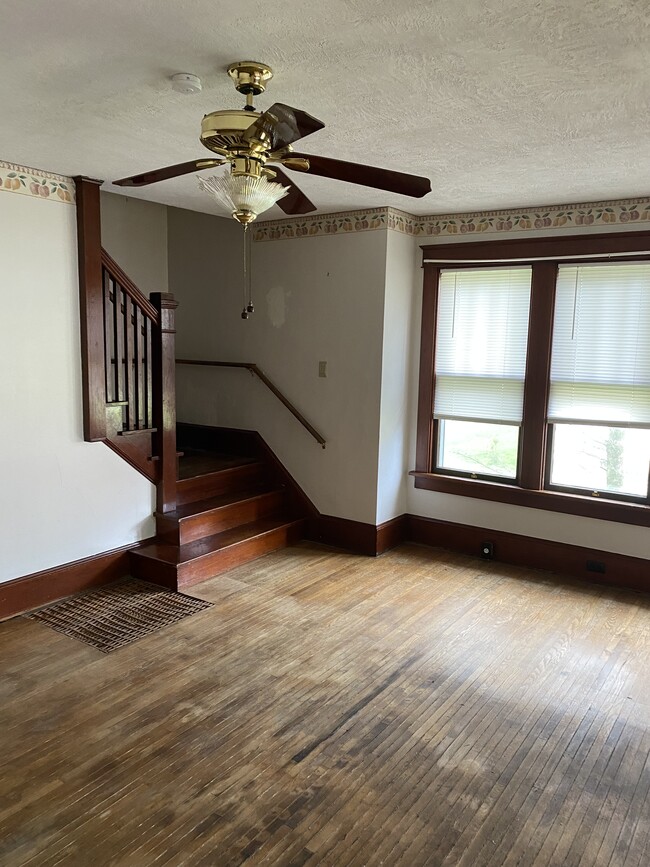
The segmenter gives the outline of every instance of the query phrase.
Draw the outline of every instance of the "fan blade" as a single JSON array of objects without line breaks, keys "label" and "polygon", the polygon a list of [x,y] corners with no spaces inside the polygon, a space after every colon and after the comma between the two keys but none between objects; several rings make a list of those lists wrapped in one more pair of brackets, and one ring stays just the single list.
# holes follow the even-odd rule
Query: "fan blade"
[{"label": "fan blade", "polygon": [[121,186],[138,187],[147,185],[204,169],[217,167],[224,164],[224,160],[210,159],[200,159],[170,166],[121,179],[112,182],[116,185]]},{"label": "fan blade", "polygon": [[278,150],[323,128],[324,123],[303,111],[281,103],[275,103],[257,119],[253,123],[244,133],[243,137],[246,141],[255,140],[265,145],[272,151]]},{"label": "fan blade", "polygon": [[278,206],[288,215],[299,215],[308,213],[316,210],[316,207],[298,187],[287,175],[274,165],[272,168],[276,175],[276,180],[283,185],[289,187],[289,192],[277,202]]},{"label": "fan blade", "polygon": [[306,159],[309,163],[309,169],[305,170],[287,164],[288,168],[327,178],[335,179],[418,198],[422,197],[431,191],[431,184],[428,178],[403,173],[366,165],[302,153],[291,152],[289,159]]}]

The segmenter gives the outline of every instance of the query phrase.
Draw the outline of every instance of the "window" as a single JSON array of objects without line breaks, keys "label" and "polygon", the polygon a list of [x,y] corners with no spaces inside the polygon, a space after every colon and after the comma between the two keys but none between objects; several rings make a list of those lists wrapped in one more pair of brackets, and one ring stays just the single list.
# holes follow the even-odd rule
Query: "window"
[{"label": "window", "polygon": [[551,424],[549,481],[550,485],[614,496],[647,498],[650,424],[650,262],[560,265],[557,279],[553,330],[548,418]]},{"label": "window", "polygon": [[416,480],[417,487],[638,524],[650,525],[650,233],[624,234],[424,246],[424,286]]},{"label": "window", "polygon": [[522,417],[531,278],[531,266],[509,268],[443,269],[439,278],[435,368],[434,417],[439,421],[436,467],[454,472],[468,472],[474,477],[494,477],[515,480],[517,474],[519,433]]}]

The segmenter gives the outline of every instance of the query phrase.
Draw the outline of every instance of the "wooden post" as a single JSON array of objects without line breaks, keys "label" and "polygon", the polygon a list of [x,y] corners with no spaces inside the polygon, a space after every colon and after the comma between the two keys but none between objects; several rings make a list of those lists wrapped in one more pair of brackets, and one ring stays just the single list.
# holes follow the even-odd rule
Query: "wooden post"
[{"label": "wooden post", "polygon": [[423,293],[421,331],[420,369],[418,403],[416,459],[416,471],[430,473],[433,465],[433,451],[434,421],[433,417],[434,401],[433,379],[434,375],[436,325],[437,310],[438,286],[440,270],[437,266],[426,263],[423,266]]},{"label": "wooden post", "polygon": [[80,177],[75,177],[77,226],[80,314],[83,400],[83,432],[85,441],[99,441],[106,438],[106,389],[104,333],[104,306],[102,280],[101,247],[100,195],[99,188],[103,181]]},{"label": "wooden post", "polygon": [[534,262],[532,269],[532,275],[528,343],[523,405],[523,417],[521,431],[521,462],[520,487],[536,490],[543,489],[547,428],[546,417],[549,387],[553,325],[557,275],[557,262]]},{"label": "wooden post", "polygon": [[175,310],[178,305],[171,293],[152,293],[149,298],[158,312],[158,327],[152,328],[152,380],[153,402],[153,424],[156,429],[155,440],[157,447],[158,464],[157,511],[163,513],[176,509],[177,462],[176,441],[175,355]]}]

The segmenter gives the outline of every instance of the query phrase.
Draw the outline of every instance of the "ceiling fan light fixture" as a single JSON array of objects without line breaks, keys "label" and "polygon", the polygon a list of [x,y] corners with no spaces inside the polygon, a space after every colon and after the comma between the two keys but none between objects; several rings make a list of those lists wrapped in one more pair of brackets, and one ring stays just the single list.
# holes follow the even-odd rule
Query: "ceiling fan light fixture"
[{"label": "ceiling fan light fixture", "polygon": [[268,180],[266,176],[262,175],[258,177],[228,172],[224,175],[198,178],[199,187],[214,198],[221,205],[229,210],[234,219],[244,225],[253,222],[257,216],[270,208],[289,192],[289,188]]}]

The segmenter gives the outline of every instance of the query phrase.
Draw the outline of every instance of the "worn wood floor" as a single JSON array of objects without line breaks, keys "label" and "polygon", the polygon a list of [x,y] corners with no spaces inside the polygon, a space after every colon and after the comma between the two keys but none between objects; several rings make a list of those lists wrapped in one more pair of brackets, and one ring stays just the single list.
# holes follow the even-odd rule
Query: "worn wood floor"
[{"label": "worn wood floor", "polygon": [[192,590],[217,606],[108,656],[27,620],[17,619],[0,625],[1,685],[0,864],[5,865],[143,865],[401,865],[630,867],[650,864],[650,602],[643,596],[561,581],[550,576],[410,545],[373,560],[305,544],[270,555]]}]

